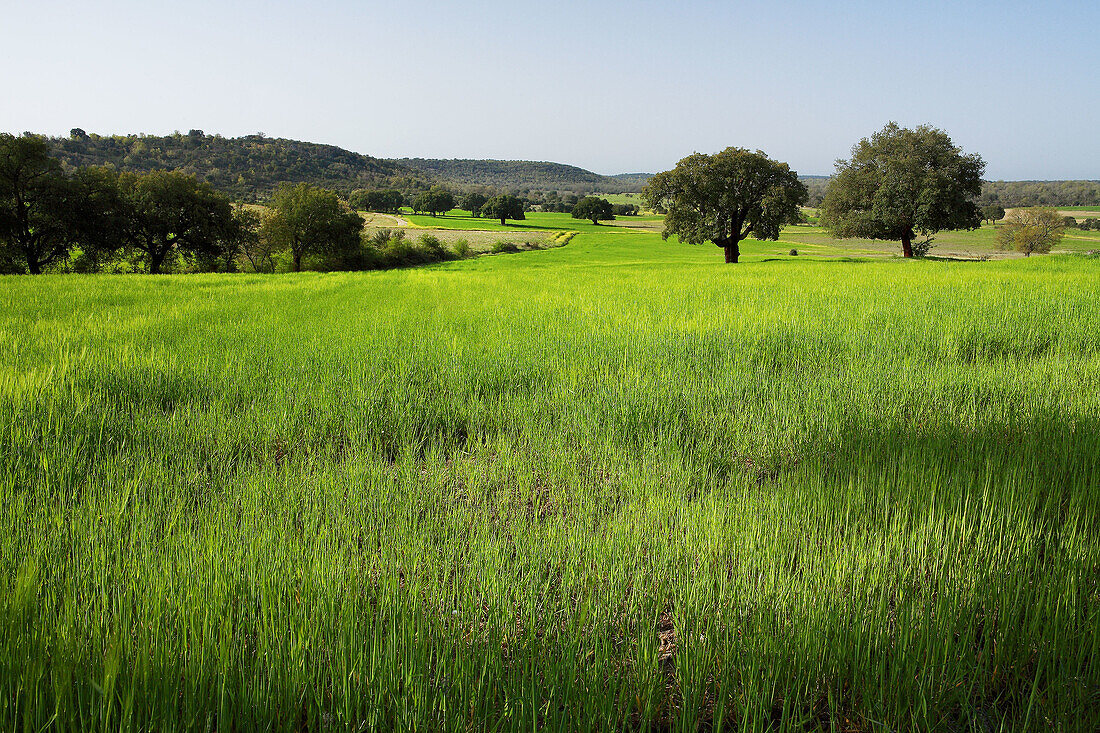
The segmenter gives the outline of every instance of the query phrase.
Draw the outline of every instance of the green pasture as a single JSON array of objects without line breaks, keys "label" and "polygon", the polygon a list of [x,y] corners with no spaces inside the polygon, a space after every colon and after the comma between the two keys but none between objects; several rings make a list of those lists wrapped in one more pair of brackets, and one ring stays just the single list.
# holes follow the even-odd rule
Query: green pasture
[{"label": "green pasture", "polygon": [[[779,243],[747,241],[743,263],[724,267],[718,248],[664,242],[655,228],[594,225],[559,214],[532,214],[523,222],[409,215],[413,224],[502,233],[578,231],[567,246],[387,272],[280,275],[0,277],[0,726],[8,730],[1062,730],[1097,730],[1100,716],[1100,259],[1068,254],[999,261],[904,261],[887,255],[895,245],[827,242],[815,227],[788,227]],[[942,239],[984,248],[992,228]]]}]

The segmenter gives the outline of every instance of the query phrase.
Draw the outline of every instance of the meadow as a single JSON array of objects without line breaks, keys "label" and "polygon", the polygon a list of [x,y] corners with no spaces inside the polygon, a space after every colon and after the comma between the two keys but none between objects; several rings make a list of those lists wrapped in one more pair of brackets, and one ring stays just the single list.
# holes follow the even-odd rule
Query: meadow
[{"label": "meadow", "polygon": [[[746,242],[742,264],[722,266],[719,249],[664,242],[652,227],[595,226],[560,214],[533,214],[501,233],[578,231],[566,246],[398,271],[287,275],[0,277],[0,727],[13,730],[377,730],[1097,730],[1100,716],[1100,259],[1067,254],[998,261],[916,261],[860,256],[863,247],[811,242],[813,227],[793,227],[777,242]],[[494,221],[409,216],[412,224],[493,231]]]}]

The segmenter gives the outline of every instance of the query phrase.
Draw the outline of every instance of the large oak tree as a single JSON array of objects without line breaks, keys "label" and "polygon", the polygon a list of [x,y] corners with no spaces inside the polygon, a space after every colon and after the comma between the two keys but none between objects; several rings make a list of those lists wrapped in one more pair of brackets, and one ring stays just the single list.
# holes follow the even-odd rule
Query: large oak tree
[{"label": "large oak tree", "polygon": [[700,244],[708,240],[724,250],[726,263],[737,263],[740,253],[739,243],[750,235],[759,240],[777,239],[783,225],[801,220],[800,206],[808,199],[807,190],[787,164],[772,160],[763,152],[731,147],[713,155],[695,153],[681,160],[673,170],[660,173],[652,177],[642,193],[648,206],[666,213],[663,238],[674,235],[684,242]]},{"label": "large oak tree", "polygon": [[524,204],[519,198],[508,195],[499,195],[491,198],[480,207],[480,213],[482,217],[492,219],[499,219],[501,226],[505,225],[505,219],[525,220]]},{"label": "large oak tree", "polygon": [[145,174],[120,174],[118,184],[127,209],[120,218],[123,223],[119,235],[122,242],[147,254],[150,273],[158,274],[170,256],[182,252],[206,258],[220,257],[228,247],[236,249],[240,236],[240,224],[234,216],[229,200],[206,183],[180,171],[155,171]]},{"label": "large oak tree", "polygon": [[613,205],[608,201],[600,197],[592,196],[588,196],[577,203],[573,208],[571,214],[572,218],[577,219],[587,219],[597,226],[600,220],[613,220],[614,216]]},{"label": "large oak tree", "polygon": [[985,164],[977,154],[964,155],[944,131],[925,125],[909,130],[892,122],[869,139],[865,138],[853,147],[850,159],[837,161],[835,177],[830,184],[823,203],[823,224],[835,236],[842,238],[856,237],[901,242],[904,257],[914,257],[913,240],[917,234],[928,237],[940,231],[979,228],[983,217],[974,200],[980,195]]}]

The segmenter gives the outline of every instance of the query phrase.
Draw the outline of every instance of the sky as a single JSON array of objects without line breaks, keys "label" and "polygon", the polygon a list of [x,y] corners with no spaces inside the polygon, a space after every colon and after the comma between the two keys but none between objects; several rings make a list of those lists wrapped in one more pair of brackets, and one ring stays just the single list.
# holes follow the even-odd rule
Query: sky
[{"label": "sky", "polygon": [[447,2],[439,1],[223,2],[0,0],[0,131],[66,135],[73,126],[101,134],[163,134],[195,128],[230,136],[258,133],[331,144],[378,157],[484,158],[558,161],[605,173],[667,170],[690,152],[714,152],[731,145],[761,150],[804,174],[829,174],[856,142],[893,120],[904,126],[929,124],[947,131],[964,152],[983,155],[988,179],[1100,179],[1100,4],[1097,0],[801,2],[667,1]]}]

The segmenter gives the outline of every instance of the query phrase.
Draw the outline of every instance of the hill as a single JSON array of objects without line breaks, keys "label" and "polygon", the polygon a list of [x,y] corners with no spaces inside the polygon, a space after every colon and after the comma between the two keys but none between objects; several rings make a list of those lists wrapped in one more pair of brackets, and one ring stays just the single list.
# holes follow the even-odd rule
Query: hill
[{"label": "hill", "polygon": [[614,176],[606,176],[575,166],[547,161],[516,161],[481,159],[440,159],[404,158],[394,162],[443,183],[455,186],[481,186],[522,191],[527,190],[618,193],[629,191],[639,191],[651,174],[622,174]]},{"label": "hill", "polygon": [[193,174],[238,199],[246,200],[266,196],[281,182],[306,182],[347,193],[354,189],[388,186],[411,190],[427,187],[429,182],[419,174],[397,163],[349,151],[336,146],[255,135],[233,138],[205,134],[201,131],[163,136],[135,135],[89,135],[75,129],[69,138],[50,138],[56,156],[69,168],[93,165],[111,165],[121,170],[140,172],[177,169]]}]

